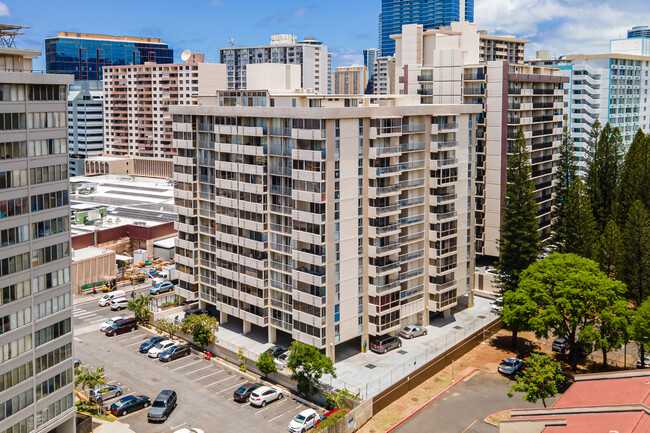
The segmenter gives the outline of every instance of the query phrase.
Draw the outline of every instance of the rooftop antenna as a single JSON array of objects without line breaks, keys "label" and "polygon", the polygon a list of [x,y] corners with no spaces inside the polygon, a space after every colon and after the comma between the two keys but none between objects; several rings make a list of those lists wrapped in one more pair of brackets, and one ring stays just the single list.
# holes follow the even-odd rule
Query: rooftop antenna
[{"label": "rooftop antenna", "polygon": [[16,48],[15,42],[15,38],[17,35],[21,35],[24,33],[19,31],[20,30],[30,28],[26,26],[20,26],[4,24],[0,24],[0,47],[11,47]]},{"label": "rooftop antenna", "polygon": [[234,38],[229,38],[228,41],[229,45],[233,47],[235,46],[235,42]]}]

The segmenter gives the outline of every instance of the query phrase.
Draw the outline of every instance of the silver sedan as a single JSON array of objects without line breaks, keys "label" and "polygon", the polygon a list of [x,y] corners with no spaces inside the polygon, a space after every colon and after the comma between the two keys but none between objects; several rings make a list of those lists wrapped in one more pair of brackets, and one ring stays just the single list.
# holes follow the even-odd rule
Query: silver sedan
[{"label": "silver sedan", "polygon": [[427,335],[427,329],[421,326],[407,326],[401,330],[400,333],[400,337],[402,337],[406,339],[410,339],[416,337],[424,335]]}]

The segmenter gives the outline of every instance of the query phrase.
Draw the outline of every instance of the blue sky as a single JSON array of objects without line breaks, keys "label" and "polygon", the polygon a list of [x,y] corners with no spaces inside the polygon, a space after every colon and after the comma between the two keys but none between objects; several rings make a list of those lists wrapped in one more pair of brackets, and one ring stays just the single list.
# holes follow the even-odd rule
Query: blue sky
[{"label": "blue sky", "polygon": [[[273,33],[294,33],[299,37],[312,36],[323,41],[333,53],[334,66],[362,63],[361,50],[377,46],[378,16],[381,0],[284,0],[280,1],[250,0],[0,0],[0,22],[31,26],[17,43],[23,48],[44,49],[43,39],[64,31],[159,37],[174,49],[177,60],[184,49],[205,53],[207,61],[218,62],[218,48],[227,46],[231,37],[238,46],[267,44]],[[624,35],[626,29],[635,25],[650,25],[650,0],[475,0],[475,17],[479,27],[495,34],[510,34],[530,39],[531,43],[527,49],[527,57],[533,56],[536,49],[547,48],[554,55],[565,54],[607,52],[610,39]],[[44,61],[41,55],[34,68],[44,69]]]}]

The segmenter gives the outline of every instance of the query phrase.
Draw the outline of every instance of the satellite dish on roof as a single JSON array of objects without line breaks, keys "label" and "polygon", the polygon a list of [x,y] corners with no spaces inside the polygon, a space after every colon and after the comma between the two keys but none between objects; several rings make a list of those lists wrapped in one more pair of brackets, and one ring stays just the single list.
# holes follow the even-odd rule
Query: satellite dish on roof
[{"label": "satellite dish on roof", "polygon": [[187,49],[183,51],[181,55],[181,60],[185,62],[189,59],[191,55],[191,51],[188,49]]}]

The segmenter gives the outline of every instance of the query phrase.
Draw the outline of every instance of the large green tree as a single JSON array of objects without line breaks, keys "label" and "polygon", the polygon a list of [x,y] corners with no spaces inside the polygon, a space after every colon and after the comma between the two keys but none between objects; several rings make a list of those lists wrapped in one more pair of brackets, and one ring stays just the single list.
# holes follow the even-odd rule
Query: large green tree
[{"label": "large green tree", "polygon": [[331,359],[324,355],[316,348],[312,346],[298,341],[293,341],[290,347],[290,354],[287,362],[287,366],[292,372],[292,378],[297,381],[299,392],[305,395],[310,396],[316,392],[316,386],[320,378],[325,374],[329,374],[333,377],[336,377],[335,368]]},{"label": "large green tree", "polygon": [[612,128],[608,122],[600,132],[597,141],[595,135],[598,130],[599,125],[594,124],[588,144],[587,155],[587,165],[586,184],[593,210],[594,217],[597,223],[598,231],[602,232],[608,221],[616,216],[617,208],[617,194],[623,155],[623,143],[619,128]]},{"label": "large green tree", "polygon": [[[636,310],[630,328],[630,337],[639,344],[640,354],[640,359],[645,360],[645,352],[650,349],[650,299],[646,299]],[[641,362],[644,369],[646,366],[644,361]]]},{"label": "large green tree", "polygon": [[517,336],[519,332],[529,330],[530,328],[530,320],[533,315],[537,313],[537,306],[522,290],[511,290],[503,294],[503,307],[499,314],[505,328],[512,332],[512,337],[511,344],[513,348],[517,346]]},{"label": "large green tree", "polygon": [[645,135],[640,128],[634,138],[625,157],[621,172],[621,178],[618,195],[619,197],[618,218],[619,224],[624,225],[627,218],[628,212],[632,205],[636,200],[640,200],[644,205],[646,209],[650,209],[650,135]]},{"label": "large green tree", "polygon": [[499,245],[499,270],[498,283],[502,293],[517,289],[520,275],[528,266],[536,261],[541,249],[538,231],[539,225],[537,219],[537,206],[533,196],[534,186],[531,176],[531,166],[523,130],[519,127],[511,152],[508,156],[507,181],[505,201],[502,216],[501,235]]},{"label": "large green tree", "polygon": [[193,314],[185,317],[181,325],[182,332],[193,335],[193,343],[203,348],[208,345],[214,343],[219,327],[218,321],[213,317],[207,314]]},{"label": "large green tree", "polygon": [[598,312],[595,323],[588,325],[581,331],[580,336],[581,341],[593,345],[594,349],[601,350],[603,357],[603,366],[607,367],[607,353],[620,348],[629,341],[629,328],[632,315],[632,311],[629,307],[627,301],[623,299],[619,299],[610,304],[606,305]]},{"label": "large green tree", "polygon": [[557,161],[556,178],[556,183],[554,189],[554,206],[552,214],[552,224],[553,242],[558,252],[566,252],[564,248],[570,236],[567,224],[567,203],[569,199],[569,192],[572,184],[576,176],[576,166],[574,150],[574,143],[565,123],[563,138],[559,153],[559,157]]},{"label": "large green tree", "polygon": [[625,282],[628,288],[628,298],[638,307],[643,303],[650,293],[650,216],[639,199],[631,205],[629,211],[623,235],[624,248],[623,249],[623,259],[617,276]]},{"label": "large green tree", "polygon": [[625,287],[621,282],[611,280],[602,272],[594,261],[574,254],[553,253],[541,261],[535,263],[522,273],[518,290],[526,303],[531,302],[535,304],[535,313],[528,319],[528,325],[538,338],[547,338],[552,335],[566,338],[569,344],[571,369],[576,370],[580,333],[590,327],[598,327],[598,316],[610,306],[624,299]]},{"label": "large green tree", "polygon": [[621,263],[623,251],[621,240],[621,234],[619,228],[614,220],[610,220],[607,224],[603,233],[600,237],[597,244],[596,253],[597,260],[602,270],[609,278],[616,279],[617,277],[617,271]]},{"label": "large green tree", "polygon": [[169,335],[169,339],[174,339],[178,334],[181,330],[181,324],[171,319],[163,318],[158,321],[156,328],[160,333],[165,334],[165,333]]},{"label": "large green tree", "polygon": [[596,224],[592,212],[591,204],[586,190],[580,178],[576,178],[569,189],[569,194],[567,204],[566,202],[565,217],[566,236],[563,252],[578,254],[588,258],[593,258],[597,234],[596,233]]},{"label": "large green tree", "polygon": [[548,355],[534,353],[524,360],[524,368],[521,373],[516,378],[516,383],[512,385],[508,394],[509,398],[513,396],[513,391],[524,393],[523,398],[526,401],[535,404],[540,398],[542,401],[545,408],[546,406],[546,399],[551,398],[557,394],[559,386],[565,379],[562,369],[559,363],[553,360]]}]

